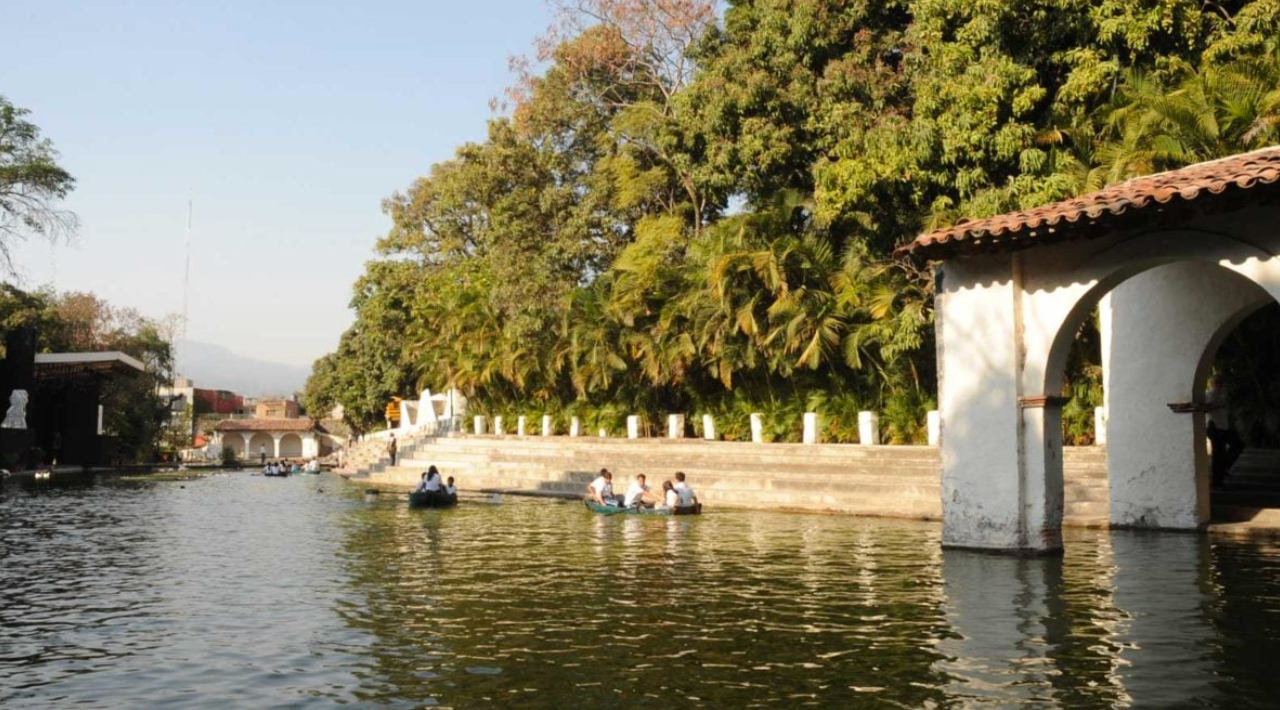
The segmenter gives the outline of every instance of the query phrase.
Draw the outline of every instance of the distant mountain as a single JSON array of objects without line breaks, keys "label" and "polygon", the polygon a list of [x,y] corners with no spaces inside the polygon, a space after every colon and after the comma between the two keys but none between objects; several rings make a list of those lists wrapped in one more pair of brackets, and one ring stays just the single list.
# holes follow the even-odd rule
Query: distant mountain
[{"label": "distant mountain", "polygon": [[184,348],[179,346],[178,360],[181,370],[180,375],[191,379],[198,388],[231,390],[243,395],[257,397],[277,395],[290,395],[301,390],[310,372],[309,367],[260,360],[239,355],[219,345],[189,340]]}]

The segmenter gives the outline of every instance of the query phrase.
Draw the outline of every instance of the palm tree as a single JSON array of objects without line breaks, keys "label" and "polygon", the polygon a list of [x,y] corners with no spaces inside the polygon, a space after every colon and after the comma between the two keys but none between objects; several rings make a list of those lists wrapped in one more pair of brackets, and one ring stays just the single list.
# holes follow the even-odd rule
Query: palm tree
[{"label": "palm tree", "polygon": [[1111,110],[1106,123],[1117,139],[1101,152],[1104,161],[1109,167],[1108,180],[1116,181],[1222,157],[1271,145],[1280,139],[1280,49],[1263,55],[1235,60],[1228,63],[1181,67],[1168,81],[1159,81],[1138,72],[1129,73],[1118,95],[1117,106]]}]

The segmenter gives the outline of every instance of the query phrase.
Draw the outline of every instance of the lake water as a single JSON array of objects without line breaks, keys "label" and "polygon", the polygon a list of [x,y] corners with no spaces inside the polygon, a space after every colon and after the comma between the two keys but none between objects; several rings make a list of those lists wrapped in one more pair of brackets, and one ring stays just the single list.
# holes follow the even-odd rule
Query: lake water
[{"label": "lake water", "polygon": [[812,515],[712,510],[700,518],[595,517],[575,503],[509,498],[496,505],[465,500],[456,511],[410,511],[402,494],[367,504],[360,489],[328,475],[275,480],[237,472],[181,482],[86,478],[81,484],[8,483],[0,508],[0,708],[655,708],[1046,708],[1179,707],[1262,708],[1280,707],[1280,544],[1189,535],[1069,531],[1063,559],[1019,559],[939,549],[939,525]]}]

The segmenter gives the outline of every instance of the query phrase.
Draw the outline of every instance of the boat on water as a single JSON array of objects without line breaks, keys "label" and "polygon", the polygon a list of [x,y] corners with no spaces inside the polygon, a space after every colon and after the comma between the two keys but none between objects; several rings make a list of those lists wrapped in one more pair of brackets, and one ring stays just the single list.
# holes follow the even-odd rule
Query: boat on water
[{"label": "boat on water", "polygon": [[690,506],[670,508],[664,507],[657,508],[612,506],[602,505],[589,498],[584,498],[583,502],[587,509],[594,513],[606,515],[624,514],[629,515],[668,516],[677,515],[700,515],[702,507],[700,502]]},{"label": "boat on water", "polygon": [[445,508],[457,506],[457,496],[441,492],[413,492],[409,494],[409,508]]}]

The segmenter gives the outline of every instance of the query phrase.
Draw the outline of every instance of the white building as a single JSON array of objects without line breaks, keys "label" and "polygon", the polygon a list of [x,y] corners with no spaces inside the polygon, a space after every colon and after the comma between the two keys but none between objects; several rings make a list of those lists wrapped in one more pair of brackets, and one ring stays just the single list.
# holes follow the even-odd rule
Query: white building
[{"label": "white building", "polygon": [[214,451],[221,452],[225,446],[235,451],[238,459],[256,460],[261,458],[272,459],[278,458],[305,459],[315,458],[328,453],[327,435],[319,425],[307,418],[276,418],[262,419],[223,420],[214,427],[214,437],[211,445]]},{"label": "white building", "polygon": [[1102,322],[1111,524],[1129,527],[1194,529],[1208,521],[1210,492],[1203,403],[1207,378],[1219,344],[1245,317],[1280,296],[1280,146],[1125,182],[1092,194],[1035,209],[965,223],[921,237],[899,250],[898,256],[936,263],[936,315],[941,433],[944,545],[1039,553],[1060,551],[1063,502],[1061,415],[1065,361],[1080,326],[1097,306]]}]

